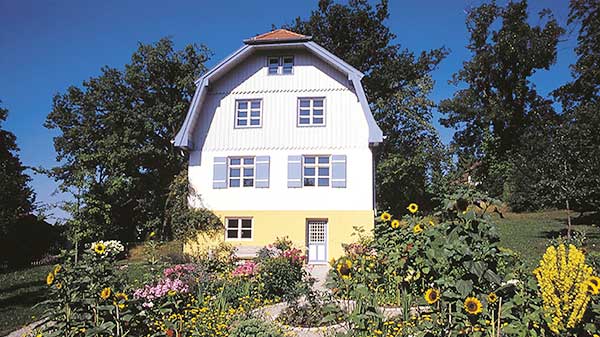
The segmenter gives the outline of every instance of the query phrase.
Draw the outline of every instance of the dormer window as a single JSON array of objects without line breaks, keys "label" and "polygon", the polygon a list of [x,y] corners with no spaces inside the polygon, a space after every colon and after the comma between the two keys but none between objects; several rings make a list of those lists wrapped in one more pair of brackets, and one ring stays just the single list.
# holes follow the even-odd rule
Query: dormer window
[{"label": "dormer window", "polygon": [[297,126],[325,126],[325,108],[324,104],[325,98],[321,97],[314,98],[298,98],[298,107]]},{"label": "dormer window", "polygon": [[268,57],[268,75],[288,75],[293,74],[294,60],[294,56],[280,56],[276,57]]}]

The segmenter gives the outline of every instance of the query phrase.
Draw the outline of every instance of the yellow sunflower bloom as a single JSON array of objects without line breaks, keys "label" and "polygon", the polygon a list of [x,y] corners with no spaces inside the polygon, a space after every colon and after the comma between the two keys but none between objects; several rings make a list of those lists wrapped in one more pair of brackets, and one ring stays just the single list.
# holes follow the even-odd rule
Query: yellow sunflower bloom
[{"label": "yellow sunflower bloom", "polygon": [[416,224],[413,228],[413,233],[416,234],[420,234],[423,230],[423,229],[420,224]]},{"label": "yellow sunflower bloom", "polygon": [[437,302],[440,298],[440,294],[439,290],[433,288],[429,288],[425,293],[424,297],[428,304],[433,304]]},{"label": "yellow sunflower bloom", "polygon": [[46,281],[47,285],[52,285],[53,281],[54,283],[55,276],[53,272],[50,272],[47,276]]},{"label": "yellow sunflower bloom", "polygon": [[62,284],[61,282],[57,282],[55,286],[56,288],[60,290],[61,288],[62,290]]},{"label": "yellow sunflower bloom", "polygon": [[464,308],[466,312],[472,315],[476,315],[482,312],[483,307],[481,303],[477,298],[473,297],[469,297],[465,300],[464,304]]},{"label": "yellow sunflower bloom", "polygon": [[381,215],[381,219],[382,221],[386,221],[386,222],[390,220],[391,220],[392,216],[387,212],[383,212]]},{"label": "yellow sunflower bloom", "polygon": [[496,303],[498,299],[498,297],[494,292],[490,292],[492,293],[488,294],[487,299],[489,303]]},{"label": "yellow sunflower bloom", "polygon": [[106,247],[103,243],[99,242],[94,245],[93,249],[97,254],[102,255],[106,252]]},{"label": "yellow sunflower bloom", "polygon": [[391,227],[394,229],[396,229],[400,227],[400,221],[396,219],[391,222]]},{"label": "yellow sunflower bloom", "polygon": [[111,289],[110,287],[106,287],[101,291],[100,296],[103,300],[105,300],[109,298],[111,294]]},{"label": "yellow sunflower bloom", "polygon": [[413,203],[409,204],[407,208],[409,211],[409,212],[413,214],[417,212],[419,207],[418,206],[416,203]]},{"label": "yellow sunflower bloom", "polygon": [[55,265],[55,266],[53,270],[54,274],[57,274],[60,270],[61,272],[62,266],[59,264]]},{"label": "yellow sunflower bloom", "polygon": [[343,279],[347,279],[350,278],[350,274],[352,266],[352,262],[349,260],[345,260],[345,261],[338,263],[337,268],[336,268],[338,272]]}]

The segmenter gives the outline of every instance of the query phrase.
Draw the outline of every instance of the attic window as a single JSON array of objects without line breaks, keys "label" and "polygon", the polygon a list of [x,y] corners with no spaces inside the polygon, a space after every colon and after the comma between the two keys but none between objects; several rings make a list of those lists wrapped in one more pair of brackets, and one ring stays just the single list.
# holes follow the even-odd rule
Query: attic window
[{"label": "attic window", "polygon": [[288,75],[293,74],[294,58],[293,56],[282,56],[278,57],[268,57],[268,75]]}]

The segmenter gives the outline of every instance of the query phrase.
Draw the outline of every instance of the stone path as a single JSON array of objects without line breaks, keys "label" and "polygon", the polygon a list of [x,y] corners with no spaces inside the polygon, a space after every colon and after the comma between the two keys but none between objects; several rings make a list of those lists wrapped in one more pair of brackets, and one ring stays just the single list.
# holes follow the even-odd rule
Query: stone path
[{"label": "stone path", "polygon": [[327,264],[322,265],[308,265],[306,268],[309,273],[316,280],[313,287],[315,290],[324,291],[326,290],[325,283],[327,275],[331,267]]},{"label": "stone path", "polygon": [[14,331],[4,337],[18,337],[29,336],[29,335],[35,328],[41,324],[41,321],[37,321],[30,324],[21,328],[21,329]]}]

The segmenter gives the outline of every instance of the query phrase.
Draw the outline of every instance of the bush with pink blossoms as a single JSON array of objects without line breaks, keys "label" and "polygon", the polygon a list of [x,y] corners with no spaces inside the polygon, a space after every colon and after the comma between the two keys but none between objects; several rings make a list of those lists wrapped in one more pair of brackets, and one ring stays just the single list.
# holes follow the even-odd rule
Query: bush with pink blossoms
[{"label": "bush with pink blossoms", "polygon": [[302,254],[301,250],[297,248],[291,248],[286,250],[281,253],[281,256],[287,259],[291,262],[295,264],[303,264],[306,260],[306,256]]},{"label": "bush with pink blossoms", "polygon": [[179,279],[163,278],[154,285],[145,285],[142,289],[137,289],[134,293],[134,298],[139,299],[144,301],[142,305],[143,307],[150,308],[153,306],[153,301],[167,295],[174,295],[178,293],[185,293],[189,292],[190,288],[188,284]]},{"label": "bush with pink blossoms", "polygon": [[256,262],[252,261],[247,261],[240,265],[232,272],[232,276],[237,277],[251,277],[255,275],[257,273],[258,269],[258,265]]},{"label": "bush with pink blossoms", "polygon": [[196,270],[196,266],[189,264],[180,264],[168,268],[163,271],[163,278],[156,283],[152,284],[148,284],[134,292],[134,298],[144,301],[142,305],[145,308],[150,308],[154,306],[154,300],[164,297],[168,295],[172,296],[179,293],[186,293],[190,292],[191,288],[195,281],[194,273]]}]

